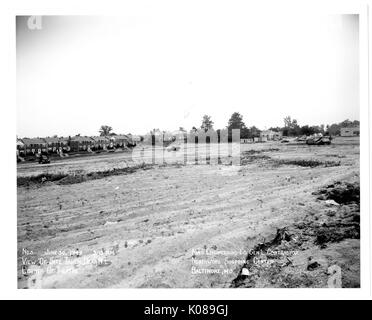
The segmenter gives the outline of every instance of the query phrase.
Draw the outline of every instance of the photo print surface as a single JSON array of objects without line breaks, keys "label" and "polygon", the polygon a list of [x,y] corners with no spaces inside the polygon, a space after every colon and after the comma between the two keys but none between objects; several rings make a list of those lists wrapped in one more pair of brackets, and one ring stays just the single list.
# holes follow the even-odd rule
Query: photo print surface
[{"label": "photo print surface", "polygon": [[196,11],[188,14],[132,16],[16,16],[17,112],[17,271],[19,289],[47,288],[360,288],[360,221],[359,16],[355,14],[329,15],[312,13],[279,15],[225,10],[205,15]]}]

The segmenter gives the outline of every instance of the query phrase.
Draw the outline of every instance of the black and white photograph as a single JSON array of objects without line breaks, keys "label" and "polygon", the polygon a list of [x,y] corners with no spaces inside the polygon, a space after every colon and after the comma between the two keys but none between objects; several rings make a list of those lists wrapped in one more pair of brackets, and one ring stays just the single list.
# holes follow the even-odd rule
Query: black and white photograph
[{"label": "black and white photograph", "polygon": [[369,54],[366,50],[369,8],[366,1],[356,10],[322,7],[311,8],[251,7],[234,2],[218,2],[206,5],[168,4],[160,9],[153,6],[100,14],[87,8],[86,12],[16,10],[12,19],[14,34],[14,77],[15,135],[8,135],[13,149],[5,150],[13,162],[16,180],[16,203],[12,214],[16,223],[16,245],[16,264],[11,277],[19,292],[34,289],[94,289],[154,289],[172,294],[170,289],[223,289],[241,294],[257,289],[324,289],[361,290],[363,281],[370,278],[369,157]]}]

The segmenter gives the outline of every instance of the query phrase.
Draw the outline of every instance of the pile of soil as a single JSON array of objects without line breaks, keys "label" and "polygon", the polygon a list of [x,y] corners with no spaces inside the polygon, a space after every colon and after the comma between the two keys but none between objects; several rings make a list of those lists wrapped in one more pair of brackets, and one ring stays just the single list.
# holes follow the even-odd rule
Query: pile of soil
[{"label": "pile of soil", "polygon": [[[351,183],[338,182],[327,186],[314,193],[322,203],[327,200],[339,201],[330,208],[325,203],[325,207],[317,212],[311,211],[299,222],[277,230],[276,234],[272,236],[271,240],[256,244],[246,257],[246,262],[241,269],[238,275],[232,282],[230,287],[259,287],[263,286],[278,287],[326,287],[327,275],[326,266],[316,261],[311,260],[310,252],[314,253],[318,250],[323,250],[334,244],[353,239],[360,239],[360,189],[359,182]],[[304,266],[293,266],[291,253],[299,253],[306,256],[306,252],[309,252],[309,260]],[[343,283],[343,287],[359,287],[359,282],[347,279]],[[355,260],[355,265],[361,262]],[[332,261],[334,265],[338,261]]]},{"label": "pile of soil", "polygon": [[302,159],[300,160],[276,160],[276,164],[281,165],[294,165],[302,167],[308,167],[312,168],[320,166],[329,167],[340,166],[341,163],[338,161],[339,162],[333,161],[325,161],[325,162],[317,160],[308,160]]},{"label": "pile of soil", "polygon": [[67,185],[85,182],[86,181],[105,178],[111,176],[130,174],[137,172],[139,170],[146,170],[150,169],[154,167],[153,165],[143,163],[139,165],[123,168],[115,168],[110,170],[93,172],[88,173],[70,174],[64,174],[60,173],[56,174],[41,174],[36,176],[22,177],[17,177],[17,186],[20,187],[40,186],[47,182],[51,182],[56,183],[62,185]]},{"label": "pile of soil", "polygon": [[47,174],[41,174],[33,176],[27,177],[17,177],[17,187],[26,186],[41,184],[47,181],[49,181],[54,182],[59,181],[67,177],[69,175],[60,173],[56,174],[49,174],[45,173]]},{"label": "pile of soil", "polygon": [[276,152],[281,150],[278,148],[267,148],[269,149],[255,150],[253,149],[245,151],[242,154],[243,156],[246,155],[259,154],[265,152]]},{"label": "pile of soil", "polygon": [[[86,173],[81,172],[72,174],[59,173],[57,174],[42,174],[34,176],[22,177],[17,177],[17,186],[20,187],[41,186],[46,183],[49,182],[55,183],[61,185],[68,185],[85,182],[87,181],[106,178],[112,176],[131,174],[136,172],[140,170],[148,170],[153,169],[155,165],[143,163],[138,165],[121,168],[115,168],[108,170],[102,171],[98,171]],[[158,167],[181,167],[182,164],[177,163],[167,164],[158,165]]]},{"label": "pile of soil", "polygon": [[241,165],[246,165],[257,162],[262,163],[268,163],[275,167],[287,165],[294,166],[315,168],[320,166],[325,167],[333,167],[342,165],[340,161],[322,161],[310,159],[300,159],[296,160],[282,159],[274,159],[269,156],[260,153],[266,151],[270,151],[270,149],[265,150],[250,150],[242,153],[241,158]]},{"label": "pile of soil", "polygon": [[245,165],[250,164],[256,162],[261,162],[266,160],[271,160],[271,157],[270,157],[266,155],[261,155],[247,154],[243,154],[241,157],[241,165]]},{"label": "pile of soil", "polygon": [[313,194],[318,196],[317,199],[322,200],[333,200],[340,204],[353,204],[351,203],[359,204],[360,200],[360,186],[358,182],[354,184],[345,182],[336,182],[336,183],[329,185],[322,189],[318,191],[313,193]]},{"label": "pile of soil", "polygon": [[315,243],[321,246],[321,248],[325,248],[328,243],[339,242],[345,239],[360,239],[360,186],[359,182],[354,183],[340,182],[336,182],[314,193],[319,201],[333,200],[337,204],[341,205],[339,209],[334,213],[332,213],[333,217],[332,221],[327,223],[322,224],[316,233],[316,239]]}]

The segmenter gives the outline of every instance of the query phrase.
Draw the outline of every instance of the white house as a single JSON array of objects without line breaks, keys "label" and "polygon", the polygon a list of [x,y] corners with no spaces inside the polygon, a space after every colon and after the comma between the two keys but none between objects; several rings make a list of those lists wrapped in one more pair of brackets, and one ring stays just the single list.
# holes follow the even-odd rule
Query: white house
[{"label": "white house", "polygon": [[269,140],[273,140],[280,139],[282,135],[282,133],[281,132],[277,132],[270,130],[263,130],[262,132],[261,130],[260,136],[261,138]]},{"label": "white house", "polygon": [[341,128],[340,131],[340,135],[344,137],[360,136],[360,128],[358,127],[347,127],[345,128]]}]

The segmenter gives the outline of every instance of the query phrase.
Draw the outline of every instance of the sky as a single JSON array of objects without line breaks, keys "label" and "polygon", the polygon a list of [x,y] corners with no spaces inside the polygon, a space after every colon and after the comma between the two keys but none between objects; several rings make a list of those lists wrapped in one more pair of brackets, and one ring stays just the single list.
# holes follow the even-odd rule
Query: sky
[{"label": "sky", "polygon": [[86,135],[97,135],[101,125],[110,125],[116,133],[146,134],[152,128],[174,131],[182,126],[188,130],[194,126],[200,127],[203,114],[210,114],[216,128],[225,128],[232,112],[240,112],[247,126],[256,126],[262,129],[284,125],[283,118],[288,115],[297,120],[300,125],[315,125],[337,123],[346,119],[359,120],[359,48],[358,15],[301,14],[266,12],[247,12],[220,8],[208,13],[197,11],[149,14],[142,16],[42,16],[40,28],[29,29],[28,16],[16,17],[17,85],[17,133],[19,137]]}]

